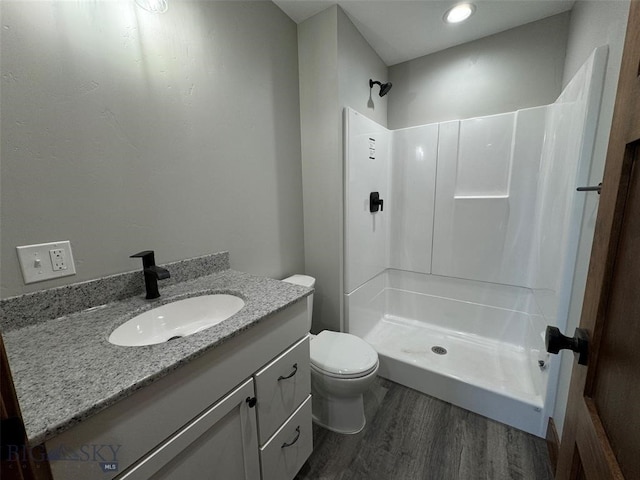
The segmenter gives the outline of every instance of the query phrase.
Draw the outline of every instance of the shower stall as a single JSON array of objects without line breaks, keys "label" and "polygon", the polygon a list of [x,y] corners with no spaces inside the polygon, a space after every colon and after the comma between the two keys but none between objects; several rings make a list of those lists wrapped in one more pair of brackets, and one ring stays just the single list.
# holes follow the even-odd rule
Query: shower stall
[{"label": "shower stall", "polygon": [[559,364],[544,351],[544,326],[553,324],[563,330],[566,323],[585,197],[575,189],[588,179],[608,48],[597,48],[553,104],[490,116],[431,124],[390,131],[351,109],[345,109],[345,155],[344,330],[367,340],[379,352],[381,376],[542,437],[554,402]]}]

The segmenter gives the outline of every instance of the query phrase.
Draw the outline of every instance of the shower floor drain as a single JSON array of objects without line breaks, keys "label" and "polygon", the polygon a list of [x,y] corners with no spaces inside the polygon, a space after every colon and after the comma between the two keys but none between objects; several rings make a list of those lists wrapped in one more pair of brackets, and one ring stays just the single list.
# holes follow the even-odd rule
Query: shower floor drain
[{"label": "shower floor drain", "polygon": [[447,354],[447,350],[444,347],[440,346],[433,346],[431,350],[435,353],[439,355],[443,355]]}]

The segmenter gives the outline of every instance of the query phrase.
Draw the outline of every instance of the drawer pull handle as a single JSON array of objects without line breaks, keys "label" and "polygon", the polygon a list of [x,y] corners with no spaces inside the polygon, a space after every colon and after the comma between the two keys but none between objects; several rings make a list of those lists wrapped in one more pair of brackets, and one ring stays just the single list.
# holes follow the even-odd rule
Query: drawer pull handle
[{"label": "drawer pull handle", "polygon": [[279,376],[277,380],[278,381],[284,380],[288,379],[292,377],[297,373],[297,369],[298,369],[297,363],[296,362],[293,366],[293,371],[287,376]]},{"label": "drawer pull handle", "polygon": [[255,397],[247,397],[246,400],[247,405],[248,403],[249,408],[254,408],[257,402],[257,398]]},{"label": "drawer pull handle", "polygon": [[289,443],[286,443],[286,442],[282,444],[281,448],[286,448],[291,446],[295,444],[299,439],[301,433],[300,431],[300,427],[299,425],[296,429],[297,434],[293,441]]}]

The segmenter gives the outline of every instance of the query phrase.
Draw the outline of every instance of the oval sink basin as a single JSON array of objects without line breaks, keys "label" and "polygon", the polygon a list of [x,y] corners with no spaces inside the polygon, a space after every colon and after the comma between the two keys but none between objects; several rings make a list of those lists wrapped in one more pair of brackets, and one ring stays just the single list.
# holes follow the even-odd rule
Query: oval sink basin
[{"label": "oval sink basin", "polygon": [[222,322],[239,311],[245,304],[243,300],[233,295],[225,294],[214,294],[189,298],[169,303],[147,311],[127,321],[112,332],[108,339],[110,343],[122,346],[138,346],[151,345],[190,335]]}]

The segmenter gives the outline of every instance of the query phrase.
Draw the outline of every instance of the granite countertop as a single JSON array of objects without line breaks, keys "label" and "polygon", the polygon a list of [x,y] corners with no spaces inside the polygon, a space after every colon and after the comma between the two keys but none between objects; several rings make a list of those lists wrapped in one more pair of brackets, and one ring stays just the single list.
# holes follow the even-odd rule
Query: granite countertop
[{"label": "granite countertop", "polygon": [[[3,332],[3,336],[28,438],[32,446],[41,443],[111,405],[242,332],[311,293],[313,289],[226,269],[222,271],[166,286],[160,284],[161,298],[150,301],[139,295],[45,321]],[[190,336],[151,346],[127,347],[113,345],[108,342],[108,335],[118,326],[141,312],[172,301],[208,293],[229,293],[241,297],[246,305],[236,314],[223,322]]]}]

